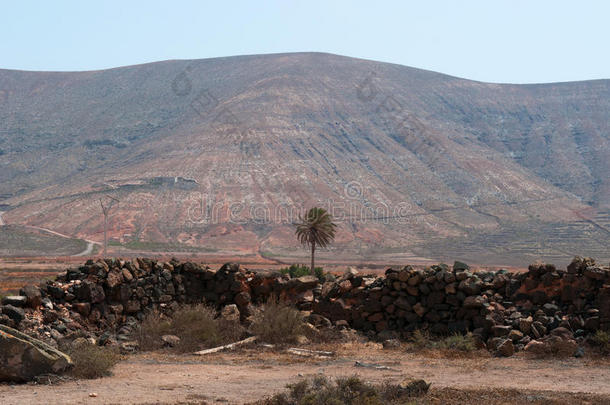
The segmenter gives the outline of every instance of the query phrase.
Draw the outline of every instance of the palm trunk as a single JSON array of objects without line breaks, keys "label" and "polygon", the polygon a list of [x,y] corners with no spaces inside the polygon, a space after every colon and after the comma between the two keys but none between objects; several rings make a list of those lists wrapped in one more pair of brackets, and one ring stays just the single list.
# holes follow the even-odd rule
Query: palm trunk
[{"label": "palm trunk", "polygon": [[315,265],[314,261],[315,251],[315,242],[312,242],[311,257],[311,270],[310,270],[312,275],[315,275],[315,269],[314,265]]}]

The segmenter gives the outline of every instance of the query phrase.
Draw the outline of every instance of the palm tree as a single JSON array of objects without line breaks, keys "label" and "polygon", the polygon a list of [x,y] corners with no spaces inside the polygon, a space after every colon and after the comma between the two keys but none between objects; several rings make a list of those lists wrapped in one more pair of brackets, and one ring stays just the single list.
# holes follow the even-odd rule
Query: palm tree
[{"label": "palm tree", "polygon": [[296,236],[302,244],[311,246],[311,275],[315,274],[314,262],[316,245],[322,248],[326,247],[334,240],[335,234],[336,224],[332,222],[332,217],[325,209],[314,207],[307,212],[305,218],[299,217],[300,222],[296,224]]}]

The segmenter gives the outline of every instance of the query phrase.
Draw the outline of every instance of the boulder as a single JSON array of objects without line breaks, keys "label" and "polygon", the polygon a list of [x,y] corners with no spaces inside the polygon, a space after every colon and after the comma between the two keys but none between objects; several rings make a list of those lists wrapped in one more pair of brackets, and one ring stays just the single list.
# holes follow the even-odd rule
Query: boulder
[{"label": "boulder", "polygon": [[16,330],[0,324],[0,381],[23,382],[32,380],[35,376],[43,374],[60,374],[72,366],[72,362],[69,356],[59,351],[39,340],[30,337]]},{"label": "boulder", "polygon": [[177,336],[175,335],[164,335],[160,338],[166,347],[175,347],[179,344],[181,339]]},{"label": "boulder", "polygon": [[41,292],[39,288],[33,285],[27,285],[21,289],[21,295],[25,296],[27,299],[26,301],[28,306],[32,308],[36,308],[42,304],[42,297]]},{"label": "boulder", "polygon": [[2,307],[2,312],[5,316],[6,315],[17,323],[21,322],[25,317],[25,311],[21,308],[16,307],[12,305],[6,305]]},{"label": "boulder", "polygon": [[20,308],[25,306],[27,301],[27,297],[23,296],[7,296],[2,299],[2,305],[11,305],[15,307],[19,307]]},{"label": "boulder", "polygon": [[504,357],[509,357],[513,355],[515,351],[513,343],[511,339],[506,339],[499,343],[497,347],[498,354]]},{"label": "boulder", "polygon": [[470,269],[468,264],[459,261],[455,261],[453,266],[453,270],[456,271],[463,271],[468,270]]}]

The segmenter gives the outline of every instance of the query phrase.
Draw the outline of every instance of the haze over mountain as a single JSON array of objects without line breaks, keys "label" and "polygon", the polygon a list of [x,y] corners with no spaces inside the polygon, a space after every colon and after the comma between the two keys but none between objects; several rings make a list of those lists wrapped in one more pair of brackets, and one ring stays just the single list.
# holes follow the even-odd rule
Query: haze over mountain
[{"label": "haze over mountain", "polygon": [[574,254],[589,254],[601,259],[610,258],[610,80],[527,85],[481,83],[398,65],[317,53],[297,53],[180,61],[168,61],[99,71],[59,73],[0,70],[0,210],[5,223],[42,227],[83,239],[102,240],[103,220],[98,199],[116,198],[110,214],[110,236],[127,246],[161,250],[215,251],[287,256],[306,253],[298,247],[290,224],[303,207],[315,204],[331,208],[341,225],[336,244],[326,256],[378,261],[399,257],[457,258],[491,264],[524,264],[536,258],[562,260]]}]

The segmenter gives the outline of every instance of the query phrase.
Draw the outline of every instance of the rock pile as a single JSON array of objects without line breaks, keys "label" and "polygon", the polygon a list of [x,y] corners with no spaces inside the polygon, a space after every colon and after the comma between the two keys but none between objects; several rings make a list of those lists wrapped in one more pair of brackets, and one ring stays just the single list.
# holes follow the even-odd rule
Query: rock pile
[{"label": "rock pile", "polygon": [[595,265],[593,260],[576,257],[566,270],[557,270],[553,264],[532,264],[527,273],[491,272],[471,272],[466,264],[456,261],[452,269],[443,264],[424,269],[415,269],[410,266],[399,269],[388,268],[384,278],[364,277],[348,273],[335,282],[323,284],[321,296],[316,300],[314,311],[327,317],[334,322],[346,322],[356,329],[386,336],[405,336],[417,329],[424,329],[436,334],[463,333],[471,330],[488,348],[508,357],[518,350],[535,347],[537,343],[545,346],[545,350],[555,350],[560,339],[564,349],[571,347],[576,350],[574,339],[599,329],[610,330],[610,269]]}]

